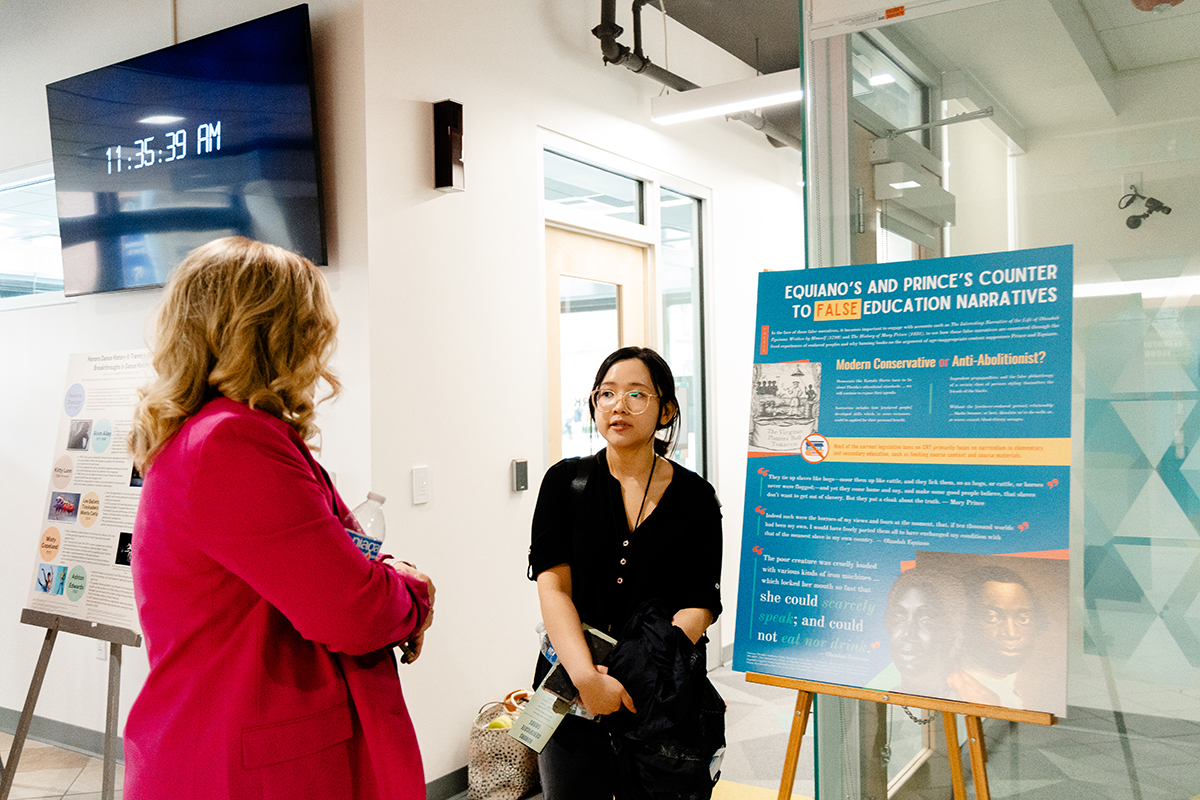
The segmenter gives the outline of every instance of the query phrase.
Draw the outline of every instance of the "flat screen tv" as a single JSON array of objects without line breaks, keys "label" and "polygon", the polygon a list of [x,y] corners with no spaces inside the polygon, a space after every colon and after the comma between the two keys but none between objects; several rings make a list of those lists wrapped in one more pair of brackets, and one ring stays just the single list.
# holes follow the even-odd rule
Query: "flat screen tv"
[{"label": "flat screen tv", "polygon": [[162,285],[173,267],[194,247],[221,236],[242,235],[284,247],[323,265],[327,260],[308,6],[298,6],[46,86],[67,296]]}]

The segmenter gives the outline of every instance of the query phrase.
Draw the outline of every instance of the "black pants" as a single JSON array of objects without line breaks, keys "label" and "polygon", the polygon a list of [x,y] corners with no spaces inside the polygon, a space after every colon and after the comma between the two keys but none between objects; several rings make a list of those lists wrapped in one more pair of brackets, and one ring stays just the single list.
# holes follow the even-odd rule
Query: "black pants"
[{"label": "black pants", "polygon": [[[544,800],[614,800],[653,800],[655,796],[640,785],[628,765],[619,763],[608,734],[600,723],[569,715],[564,719],[539,756],[538,762]],[[679,796],[671,793],[670,798]]]},{"label": "black pants", "polygon": [[616,763],[609,737],[600,723],[569,715],[562,722],[545,746],[538,759],[544,800],[612,800],[617,791],[616,782]]}]

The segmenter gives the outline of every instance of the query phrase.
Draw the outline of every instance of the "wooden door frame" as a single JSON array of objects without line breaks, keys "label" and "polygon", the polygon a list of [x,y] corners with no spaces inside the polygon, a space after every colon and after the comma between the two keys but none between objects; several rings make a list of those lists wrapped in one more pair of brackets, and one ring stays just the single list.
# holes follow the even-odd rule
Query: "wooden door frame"
[{"label": "wooden door frame", "polygon": [[[561,313],[559,277],[569,277],[615,285],[617,289],[618,335],[619,346],[644,345],[655,340],[651,334],[653,321],[651,298],[657,296],[651,282],[653,250],[652,244],[616,238],[546,220],[543,237],[546,271],[547,379],[549,464],[562,458],[561,362],[559,318]],[[566,270],[557,266],[546,243],[553,230],[598,241],[607,241],[642,251],[641,264],[628,270],[618,266],[611,269],[596,265],[576,264]]]}]

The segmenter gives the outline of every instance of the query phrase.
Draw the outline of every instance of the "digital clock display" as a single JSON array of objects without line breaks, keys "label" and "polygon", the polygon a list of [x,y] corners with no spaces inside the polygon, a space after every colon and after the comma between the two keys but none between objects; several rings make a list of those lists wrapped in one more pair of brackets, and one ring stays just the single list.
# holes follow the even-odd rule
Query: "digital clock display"
[{"label": "digital clock display", "polygon": [[[155,149],[155,136],[148,136],[134,141],[132,151],[126,147],[124,161],[121,144],[106,148],[107,175],[127,169],[140,169],[158,164],[166,164],[188,157],[188,131],[184,129],[165,132],[166,149]],[[196,128],[194,142],[194,155],[198,157],[205,154],[219,153],[221,149],[221,121],[213,123],[203,123]]]},{"label": "digital clock display", "polygon": [[172,268],[193,248],[222,235],[243,235],[285,247],[323,265],[326,259],[308,8],[303,5],[46,86],[63,252],[65,292],[69,295],[163,284]]},{"label": "digital clock display", "polygon": [[[166,164],[188,157],[188,132],[185,128],[174,131],[167,131],[162,138],[166,140],[166,149],[154,145],[155,136],[148,136],[135,140],[132,147],[119,144],[104,149],[108,175],[130,169],[136,170],[159,164]],[[197,157],[207,154],[219,153],[221,149],[221,121],[213,123],[203,123],[196,128],[193,154]]]}]

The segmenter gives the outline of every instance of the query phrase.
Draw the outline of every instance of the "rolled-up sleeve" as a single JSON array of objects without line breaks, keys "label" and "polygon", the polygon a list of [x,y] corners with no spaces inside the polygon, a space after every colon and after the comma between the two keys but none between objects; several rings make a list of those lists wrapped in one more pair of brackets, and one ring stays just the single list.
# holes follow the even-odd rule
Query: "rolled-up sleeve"
[{"label": "rolled-up sleeve", "polygon": [[719,501],[711,485],[700,479],[694,498],[688,505],[688,518],[684,526],[687,544],[681,551],[681,569],[677,570],[679,594],[675,597],[681,607],[710,609],[715,619],[722,611],[720,579],[722,567],[722,516]]},{"label": "rolled-up sleeve", "polygon": [[542,481],[532,523],[528,578],[534,581],[541,572],[571,560],[572,519],[570,498],[571,484],[575,474],[577,458],[557,463],[548,470]]}]

